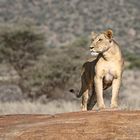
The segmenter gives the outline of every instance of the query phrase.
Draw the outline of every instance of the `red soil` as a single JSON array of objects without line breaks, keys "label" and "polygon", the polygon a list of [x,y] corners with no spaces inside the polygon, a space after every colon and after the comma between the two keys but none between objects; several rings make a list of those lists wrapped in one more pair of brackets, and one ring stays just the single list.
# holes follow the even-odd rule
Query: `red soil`
[{"label": "red soil", "polygon": [[101,140],[99,139],[106,140],[123,140],[140,140],[140,111],[89,111],[87,112],[78,112],[68,113],[53,115],[10,115],[0,116],[0,140]]}]

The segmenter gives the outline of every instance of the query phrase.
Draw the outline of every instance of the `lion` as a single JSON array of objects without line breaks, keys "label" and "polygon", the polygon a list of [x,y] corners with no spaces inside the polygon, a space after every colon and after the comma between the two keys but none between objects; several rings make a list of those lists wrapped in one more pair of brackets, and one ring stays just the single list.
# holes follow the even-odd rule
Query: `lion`
[{"label": "lion", "polygon": [[[79,93],[77,96],[79,99],[82,95],[82,109],[83,111],[87,110],[91,110],[96,103],[99,109],[105,109],[105,105],[103,97],[103,90],[105,90],[111,86],[112,86],[111,108],[118,108],[118,101],[119,91],[121,83],[123,69],[124,61],[120,48],[118,44],[113,38],[113,31],[109,29],[108,31],[102,32],[98,34],[92,32],[91,35],[90,51],[92,56],[93,55],[97,57],[96,58],[94,57],[83,64],[81,76],[81,88]],[[89,90],[92,90],[92,94],[90,100],[89,97]]]}]

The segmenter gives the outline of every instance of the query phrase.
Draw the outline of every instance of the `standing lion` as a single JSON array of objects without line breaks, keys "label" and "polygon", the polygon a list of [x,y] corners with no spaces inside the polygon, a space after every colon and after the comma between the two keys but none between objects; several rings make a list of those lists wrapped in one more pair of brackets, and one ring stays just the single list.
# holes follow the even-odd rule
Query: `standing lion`
[{"label": "standing lion", "polygon": [[[96,55],[96,59],[91,60],[84,63],[82,70],[81,79],[81,89],[78,95],[77,96],[79,99],[82,95],[82,110],[91,110],[93,106],[97,103],[99,109],[104,109],[105,107],[103,96],[103,91],[112,85],[112,93],[111,104],[111,108],[117,108],[118,106],[118,98],[122,75],[124,62],[121,51],[118,44],[114,41],[113,37],[113,33],[111,29],[106,31],[98,34],[94,33],[91,34],[91,38],[90,49],[91,55]],[[89,97],[89,89],[93,90],[92,91],[92,94],[90,100]]]}]

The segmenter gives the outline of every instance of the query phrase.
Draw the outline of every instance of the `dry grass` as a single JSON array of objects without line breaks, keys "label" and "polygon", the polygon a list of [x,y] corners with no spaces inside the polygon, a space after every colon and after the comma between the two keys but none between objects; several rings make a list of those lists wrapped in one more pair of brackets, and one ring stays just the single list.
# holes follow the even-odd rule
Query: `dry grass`
[{"label": "dry grass", "polygon": [[67,101],[69,102],[67,102],[63,100],[57,100],[59,101],[53,100],[55,101],[48,102],[47,104],[43,104],[39,102],[31,102],[27,101],[17,102],[0,102],[0,115],[13,114],[52,114],[66,112],[71,112],[80,110],[80,108],[78,108],[78,103],[74,101],[72,102]]},{"label": "dry grass", "polygon": [[[77,99],[69,100],[66,101],[66,99],[47,101],[43,96],[42,98],[44,99],[41,99],[35,102],[25,101],[26,100],[20,101],[10,101],[12,102],[6,101],[4,102],[0,101],[0,115],[5,114],[53,114],[57,113],[68,112],[79,111],[80,109],[80,107],[81,101]],[[129,70],[124,72],[122,86],[120,93],[120,109],[131,110],[133,110],[140,109],[139,87],[140,81],[140,73],[137,69],[137,71],[133,71]],[[105,98],[105,103],[109,108],[111,95],[110,93],[109,96]],[[97,108],[96,105],[95,108]]]},{"label": "dry grass", "polygon": [[[0,115],[15,114],[54,114],[58,113],[69,112],[80,111],[80,101],[72,101],[58,100],[55,100],[51,101],[47,102],[49,103],[44,104],[38,101],[38,102],[23,101],[21,102],[0,102]],[[127,110],[136,110],[140,109],[140,99],[134,93],[134,96],[130,96],[130,94],[127,94],[129,95],[125,97],[120,100],[120,109]],[[110,104],[110,102],[109,100],[105,100],[105,103],[108,108]],[[97,109],[97,107],[96,105],[94,109]]]}]

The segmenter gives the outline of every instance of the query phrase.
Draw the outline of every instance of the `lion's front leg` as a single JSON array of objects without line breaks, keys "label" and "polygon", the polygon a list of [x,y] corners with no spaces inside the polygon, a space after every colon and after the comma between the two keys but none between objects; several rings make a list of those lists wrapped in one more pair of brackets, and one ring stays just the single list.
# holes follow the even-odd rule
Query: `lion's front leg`
[{"label": "lion's front leg", "polygon": [[112,85],[112,95],[111,104],[111,108],[118,108],[118,101],[119,91],[121,80],[121,78],[116,78],[118,79],[114,79]]},{"label": "lion's front leg", "polygon": [[103,98],[103,83],[102,78],[98,77],[95,77],[94,81],[95,79],[95,89],[97,96],[97,104],[99,109],[104,109],[105,107],[104,101]]}]

